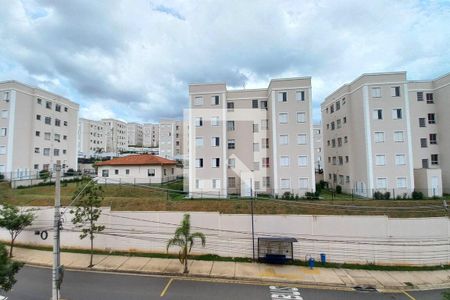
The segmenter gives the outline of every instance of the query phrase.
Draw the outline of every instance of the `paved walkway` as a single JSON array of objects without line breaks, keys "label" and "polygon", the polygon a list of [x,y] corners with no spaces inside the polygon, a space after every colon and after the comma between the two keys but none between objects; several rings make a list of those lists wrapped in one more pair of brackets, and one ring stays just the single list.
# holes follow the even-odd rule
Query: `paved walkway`
[{"label": "paved walkway", "polygon": [[[253,263],[220,262],[191,260],[189,276],[198,277],[254,281],[273,283],[325,286],[339,288],[345,288],[370,285],[382,290],[394,290],[450,288],[450,270],[428,271],[376,271],[341,269],[321,268],[309,269],[305,267],[289,265],[282,266]],[[168,259],[104,255],[94,255],[94,265],[93,270],[138,273],[173,275],[182,275],[183,267],[177,259]],[[22,248],[14,248],[14,259],[33,265],[52,266],[52,251],[33,250]],[[61,262],[67,269],[88,269],[89,255],[63,252],[61,256]]]}]

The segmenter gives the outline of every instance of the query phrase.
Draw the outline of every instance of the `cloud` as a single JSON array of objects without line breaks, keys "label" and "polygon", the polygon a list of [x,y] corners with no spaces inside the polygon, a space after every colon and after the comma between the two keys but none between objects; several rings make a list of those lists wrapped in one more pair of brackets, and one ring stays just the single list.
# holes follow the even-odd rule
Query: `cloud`
[{"label": "cloud", "polygon": [[313,76],[314,120],[319,120],[319,104],[331,92],[341,85],[366,72],[407,70],[410,79],[430,79],[450,70],[450,43],[449,2],[409,0],[403,1],[299,1],[295,0],[211,1],[127,1],[123,0],[101,1],[14,1],[0,0],[0,19],[2,23],[0,27],[0,80],[15,79],[48,88],[81,104],[83,116],[114,116],[130,121],[154,122],[162,118],[182,117],[182,109],[187,106],[188,84],[194,82],[226,82],[231,87],[266,87],[271,78],[291,76]]}]

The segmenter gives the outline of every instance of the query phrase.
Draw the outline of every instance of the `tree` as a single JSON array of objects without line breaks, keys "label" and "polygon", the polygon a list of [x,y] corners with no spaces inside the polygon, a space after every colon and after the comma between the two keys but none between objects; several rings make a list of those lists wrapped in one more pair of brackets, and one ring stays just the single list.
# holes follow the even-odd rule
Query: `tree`
[{"label": "tree", "polygon": [[174,237],[168,241],[166,251],[168,251],[171,246],[177,246],[181,248],[179,252],[179,259],[181,264],[184,264],[184,273],[188,273],[188,256],[194,244],[194,240],[197,238],[201,240],[202,247],[204,247],[206,243],[206,239],[204,234],[199,232],[191,233],[190,216],[189,214],[184,214],[184,216],[180,226],[176,229]]},{"label": "tree", "polygon": [[5,228],[9,232],[11,239],[9,257],[12,257],[13,251],[14,243],[19,234],[27,227],[31,225],[35,217],[34,214],[28,211],[20,211],[16,206],[9,204],[3,204],[3,206],[0,210],[0,227]]},{"label": "tree", "polygon": [[8,257],[8,253],[5,246],[2,244],[0,244],[0,288],[6,292],[10,290],[16,282],[15,275],[21,268],[24,264],[12,260]]},{"label": "tree", "polygon": [[72,222],[75,226],[81,229],[80,240],[89,237],[90,241],[90,263],[88,267],[93,267],[93,243],[95,234],[104,230],[105,226],[96,224],[101,214],[101,210],[100,208],[103,198],[103,190],[101,186],[95,183],[90,183],[84,179],[75,192],[72,201],[79,194],[79,198],[74,208],[69,212],[74,215]]},{"label": "tree", "polygon": [[450,300],[450,291],[446,291],[442,293],[443,299],[446,300]]}]

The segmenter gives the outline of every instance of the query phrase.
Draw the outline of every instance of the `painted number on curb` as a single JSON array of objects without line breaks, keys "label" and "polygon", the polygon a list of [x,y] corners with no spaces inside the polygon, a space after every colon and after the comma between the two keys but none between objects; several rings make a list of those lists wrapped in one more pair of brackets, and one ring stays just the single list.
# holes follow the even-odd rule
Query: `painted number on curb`
[{"label": "painted number on curb", "polygon": [[304,300],[301,296],[298,288],[284,287],[274,286],[270,286],[271,299],[289,299]]}]

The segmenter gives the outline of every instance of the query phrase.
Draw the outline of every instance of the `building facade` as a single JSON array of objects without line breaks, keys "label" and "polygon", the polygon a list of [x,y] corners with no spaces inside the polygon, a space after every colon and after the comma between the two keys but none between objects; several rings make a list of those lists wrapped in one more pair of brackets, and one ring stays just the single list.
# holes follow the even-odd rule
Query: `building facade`
[{"label": "building facade", "polygon": [[106,140],[106,152],[112,152],[117,153],[121,151],[125,151],[127,149],[128,143],[127,127],[127,123],[119,120],[113,119],[101,119],[102,122],[105,128]]},{"label": "building facade", "polygon": [[[440,147],[445,147],[449,140],[438,130],[447,124],[438,124],[438,109],[442,106],[442,115],[448,110],[443,103],[448,103],[448,87],[449,75],[430,82],[407,82],[406,72],[363,74],[352,82],[341,87],[325,99],[321,106],[322,116],[325,170],[324,179],[334,186],[340,185],[344,191],[370,197],[376,192],[390,193],[390,197],[402,197],[410,195],[412,191],[417,190],[428,196],[435,195],[442,195],[442,187],[441,164],[446,159],[440,159]],[[427,97],[434,100],[427,103]]]},{"label": "building facade", "polygon": [[143,145],[146,147],[155,148],[159,147],[159,124],[146,123],[144,124],[143,125]]},{"label": "building facade", "polygon": [[143,125],[138,123],[132,122],[127,124],[128,145],[129,146],[143,146]]},{"label": "building facade", "polygon": [[161,119],[159,126],[159,156],[170,159],[182,159],[183,151],[183,122],[179,120]]},{"label": "building facade", "polygon": [[71,168],[77,169],[77,129],[79,105],[63,97],[44,90],[14,81],[0,82],[0,172],[8,179],[22,179],[34,177],[39,171],[44,170],[52,171],[59,159],[64,170]]},{"label": "building facade", "polygon": [[268,88],[258,89],[228,90],[225,84],[193,84],[189,86],[190,102],[188,129],[188,152],[189,162],[187,176],[189,191],[192,197],[204,196],[219,197],[226,197],[230,194],[239,194],[243,196],[252,196],[255,192],[279,195],[288,192],[302,196],[307,192],[315,191],[311,93],[311,77],[276,79],[270,81]]},{"label": "building facade", "polygon": [[82,118],[79,118],[78,127],[78,155],[82,157],[90,157],[96,154],[106,152],[106,133],[104,124],[100,121],[96,121]]},{"label": "building facade", "polygon": [[323,140],[322,125],[320,124],[314,124],[313,127],[313,132],[314,154],[314,161],[315,173],[319,173],[323,172],[324,165],[323,160]]}]

